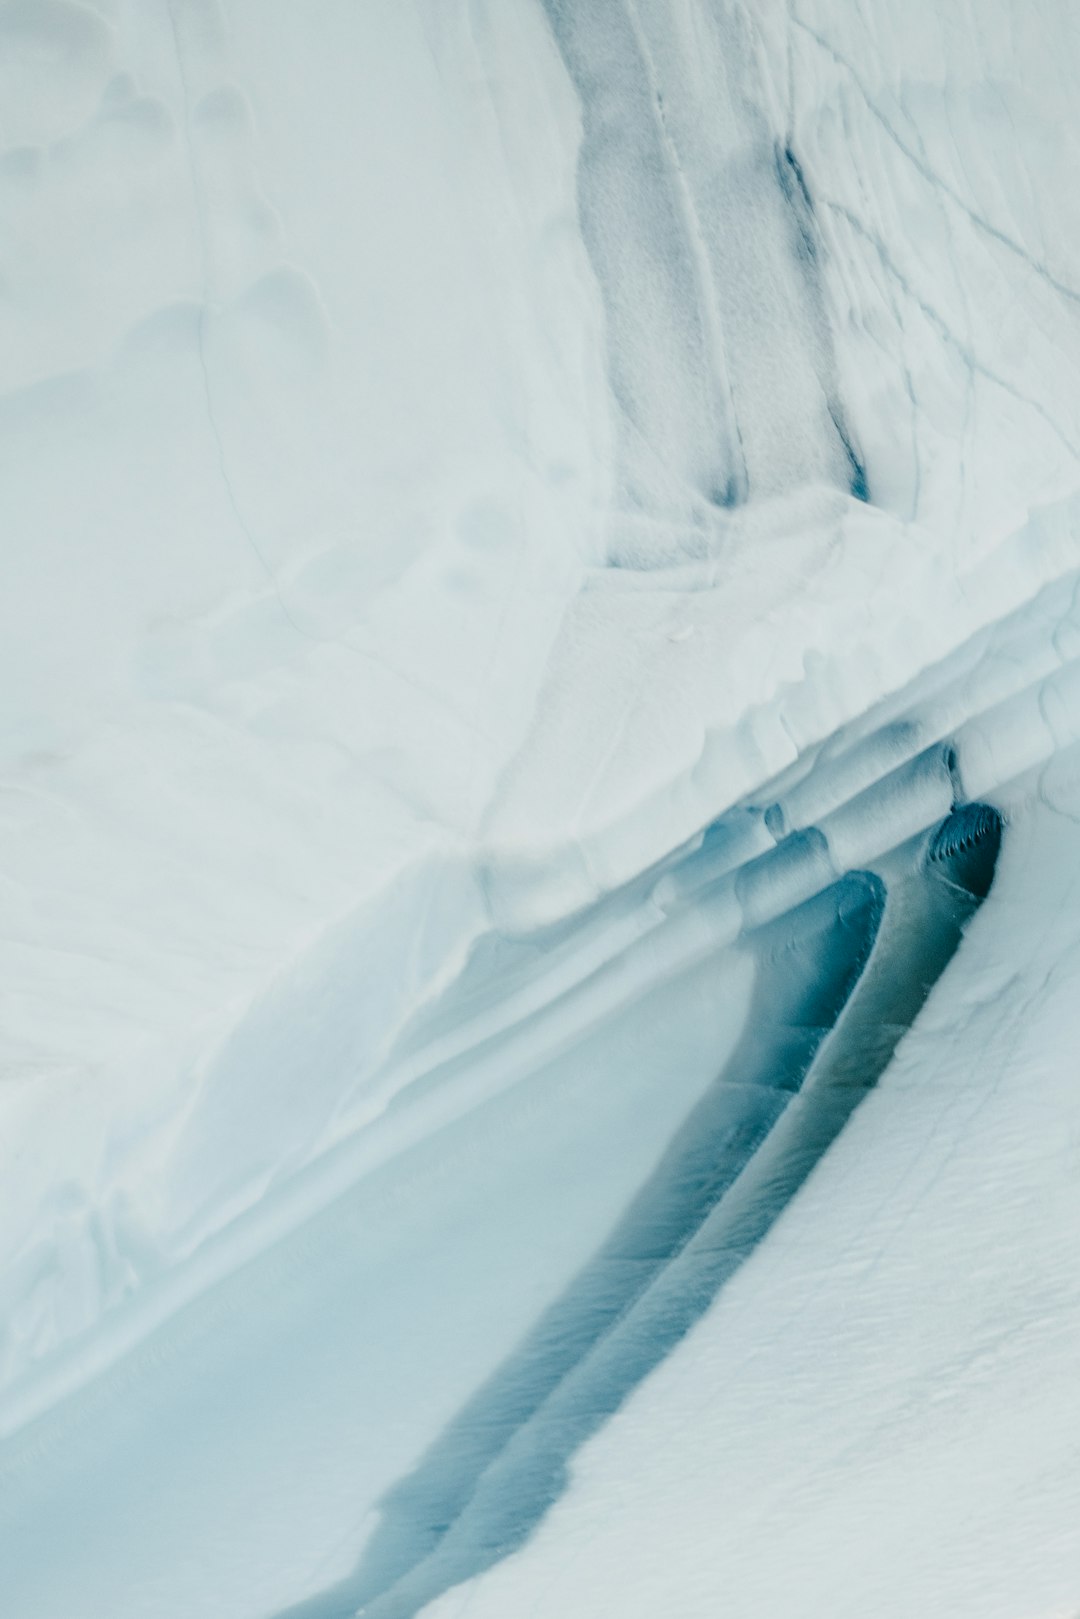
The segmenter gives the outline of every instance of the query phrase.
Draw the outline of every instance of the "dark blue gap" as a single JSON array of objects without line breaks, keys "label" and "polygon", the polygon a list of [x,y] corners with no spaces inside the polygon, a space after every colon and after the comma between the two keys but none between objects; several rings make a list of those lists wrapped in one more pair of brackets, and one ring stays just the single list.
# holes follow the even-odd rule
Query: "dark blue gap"
[{"label": "dark blue gap", "polygon": [[[758,961],[757,983],[745,1034],[719,1079],[693,1110],[611,1236],[507,1361],[458,1413],[414,1469],[383,1500],[381,1521],[354,1573],[331,1590],[290,1609],[279,1619],[409,1619],[444,1590],[480,1572],[523,1544],[565,1485],[569,1460],[703,1314],[724,1282],[760,1242],[882,1070],[959,943],[963,925],[990,887],[1000,839],[1001,817],[985,806],[970,806],[951,815],[930,841],[916,874],[899,883],[886,911],[884,883],[871,873],[854,873],[748,941]],[[814,1061],[850,1000],[842,1029]]]}]

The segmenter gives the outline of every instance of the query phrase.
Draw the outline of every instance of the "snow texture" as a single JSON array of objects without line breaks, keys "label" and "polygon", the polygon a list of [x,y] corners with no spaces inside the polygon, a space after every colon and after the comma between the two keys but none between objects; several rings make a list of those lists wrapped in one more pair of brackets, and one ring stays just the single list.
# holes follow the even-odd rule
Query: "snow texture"
[{"label": "snow texture", "polygon": [[1080,25],[1068,0],[754,0],[3,0],[0,4],[0,472],[4,517],[0,645],[0,1611],[17,1619],[598,1619],[714,1619],[1074,1619],[1080,1612],[1076,1012],[1080,983]]}]

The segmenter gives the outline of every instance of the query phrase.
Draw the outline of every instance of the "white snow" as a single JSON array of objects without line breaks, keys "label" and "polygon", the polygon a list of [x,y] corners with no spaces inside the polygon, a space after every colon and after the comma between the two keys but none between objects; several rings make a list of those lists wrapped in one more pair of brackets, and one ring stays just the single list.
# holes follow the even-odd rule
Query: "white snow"
[{"label": "white snow", "polygon": [[[0,6],[0,555],[0,1610],[21,1619],[268,1619],[307,1599],[306,1617],[517,1614],[1068,1619],[1080,1611],[1077,1340],[1075,1007],[1080,966],[1080,207],[1075,190],[1080,32],[1067,0],[932,7],[923,0],[321,0],[8,0]],[[878,1082],[751,1253],[625,1387],[595,1372],[688,1284],[647,1211],[686,1186],[669,1168],[728,1064],[777,1031],[812,946],[851,873],[867,869],[889,894],[872,984],[914,916],[929,836],[957,804],[983,802],[1006,816],[994,888]],[[858,990],[827,1018],[826,1065],[868,1016]],[[557,1485],[534,1513],[529,1493],[551,1453]]]},{"label": "white snow", "polygon": [[1077,761],[1075,752],[1027,791],[1008,796],[1009,830],[993,895],[882,1084],[862,1106],[769,1241],[721,1293],[706,1319],[580,1456],[570,1490],[522,1553],[426,1611],[432,1615],[647,1616],[661,1609],[703,1619],[723,1606],[740,1615],[951,1615],[989,1619],[1075,1614],[1080,1581],[1075,1350],[1080,1314],[1075,1248],[1080,1209],[1076,1172],[1075,974],[1079,963]]}]

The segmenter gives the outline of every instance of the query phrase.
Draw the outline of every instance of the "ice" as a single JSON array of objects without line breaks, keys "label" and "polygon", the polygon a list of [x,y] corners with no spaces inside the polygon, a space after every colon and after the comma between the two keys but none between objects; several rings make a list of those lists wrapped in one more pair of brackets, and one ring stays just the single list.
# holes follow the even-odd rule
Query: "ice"
[{"label": "ice", "polygon": [[1059,1617],[1080,1610],[1074,1380],[1076,827],[1080,822],[1080,205],[1075,200],[1080,35],[1066,0],[934,9],[920,0],[368,0],[198,0],[11,0],[0,9],[3,586],[0,596],[0,1607],[16,1619],[248,1619],[635,1613]]},{"label": "ice", "polygon": [[[594,1613],[610,1602],[627,1615],[653,1613],[676,1586],[681,1611],[713,1612],[718,1590],[741,1612],[768,1614],[790,1599],[793,1579],[805,1612],[1068,1612],[1076,1590],[1070,1351],[1078,1310],[1067,1257],[1077,1208],[1062,1123],[1073,1109],[1068,972],[1047,975],[1048,959],[1072,954],[1075,821],[1046,802],[1044,790],[1010,795],[1002,864],[991,896],[954,963],[883,1083],[863,1106],[770,1241],[720,1296],[718,1306],[578,1462],[571,1491],[523,1553],[468,1590],[474,1612]],[[1040,939],[1022,965],[1013,956],[1014,941],[1039,916]],[[430,1611],[454,1612],[452,1599]]]}]

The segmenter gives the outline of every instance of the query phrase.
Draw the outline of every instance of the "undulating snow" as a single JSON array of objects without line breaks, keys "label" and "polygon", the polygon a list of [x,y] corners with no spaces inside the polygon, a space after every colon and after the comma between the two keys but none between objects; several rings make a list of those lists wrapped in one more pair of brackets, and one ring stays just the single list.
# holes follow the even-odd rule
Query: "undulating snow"
[{"label": "undulating snow", "polygon": [[1080,983],[1080,23],[1067,1],[790,0],[5,0],[0,6],[0,475],[4,518],[0,645],[0,1611],[17,1619],[518,1619],[518,1615],[1072,1619],[1080,1611],[1076,1009]]}]

